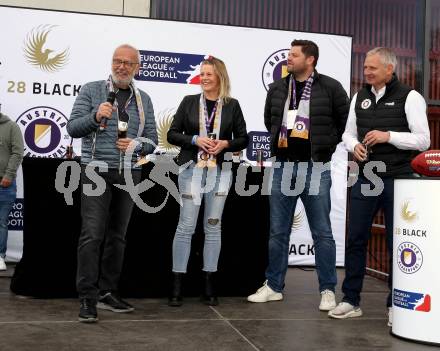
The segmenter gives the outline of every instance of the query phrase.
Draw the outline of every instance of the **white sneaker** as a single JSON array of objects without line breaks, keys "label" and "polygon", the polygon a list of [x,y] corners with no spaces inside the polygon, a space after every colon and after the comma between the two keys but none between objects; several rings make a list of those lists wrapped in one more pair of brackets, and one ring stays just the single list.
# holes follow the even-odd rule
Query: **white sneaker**
[{"label": "white sneaker", "polygon": [[335,296],[334,292],[328,289],[321,291],[321,301],[319,306],[319,310],[324,311],[329,311],[335,308],[336,307],[336,303]]},{"label": "white sneaker", "polygon": [[392,313],[392,307],[389,307],[388,310],[388,321],[387,325],[390,327],[392,327],[392,322],[393,318]]},{"label": "white sneaker", "polygon": [[344,319],[349,318],[358,317],[362,316],[362,311],[359,306],[354,306],[349,303],[345,302],[340,302],[337,307],[332,310],[328,312],[328,316],[332,318],[340,319]]},{"label": "white sneaker", "polygon": [[1,256],[0,259],[0,271],[4,271],[7,270],[7,267],[3,258]]},{"label": "white sneaker", "polygon": [[267,280],[266,280],[261,288],[258,289],[256,293],[253,294],[248,296],[247,300],[250,302],[259,303],[271,301],[278,301],[283,299],[283,297],[282,293],[276,292],[271,289],[267,284]]}]

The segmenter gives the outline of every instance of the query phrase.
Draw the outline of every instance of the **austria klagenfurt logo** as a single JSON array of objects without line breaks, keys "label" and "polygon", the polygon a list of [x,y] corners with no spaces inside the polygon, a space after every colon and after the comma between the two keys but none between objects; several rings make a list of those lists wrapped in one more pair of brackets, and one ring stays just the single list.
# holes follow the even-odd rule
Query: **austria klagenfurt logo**
[{"label": "austria klagenfurt logo", "polygon": [[418,271],[421,267],[423,263],[423,255],[419,247],[413,243],[409,242],[402,242],[397,248],[397,264],[400,270],[404,273],[408,274],[412,274]]},{"label": "austria klagenfurt logo", "polygon": [[262,73],[262,79],[264,87],[268,92],[269,88],[269,84],[288,75],[287,68],[287,61],[289,49],[280,49],[269,56],[266,60],[263,66]]},{"label": "austria klagenfurt logo", "polygon": [[65,40],[60,32],[58,32],[54,29],[58,26],[52,25],[40,25],[40,26],[33,28],[27,35],[24,41],[24,45],[23,49],[26,60],[32,65],[45,72],[53,73],[62,69],[67,64],[69,56],[69,48],[63,47]]},{"label": "austria klagenfurt logo", "polygon": [[68,119],[62,112],[54,108],[46,106],[38,106],[27,110],[20,115],[16,121],[20,128],[24,137],[24,156],[31,157],[38,157],[59,158],[65,155],[66,147],[70,142],[70,137],[67,132],[66,127]]}]

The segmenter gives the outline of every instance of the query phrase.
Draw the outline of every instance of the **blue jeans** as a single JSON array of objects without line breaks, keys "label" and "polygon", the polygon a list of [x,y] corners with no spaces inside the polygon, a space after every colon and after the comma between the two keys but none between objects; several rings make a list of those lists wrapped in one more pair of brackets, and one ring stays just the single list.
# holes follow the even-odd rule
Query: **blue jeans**
[{"label": "blue jeans", "polygon": [[231,183],[231,170],[221,172],[219,165],[215,168],[197,168],[192,164],[180,174],[178,180],[180,193],[182,202],[180,211],[179,220],[173,242],[173,272],[177,272],[186,273],[191,247],[191,238],[194,233],[196,225],[202,198],[204,198],[204,229],[205,235],[203,257],[204,263],[203,270],[207,272],[216,272],[221,246],[221,219],[224,206]]},{"label": "blue jeans", "polygon": [[14,180],[10,186],[6,188],[0,186],[0,257],[4,258],[6,256],[8,233],[8,222],[9,214],[13,206],[14,202],[16,198],[16,181]]},{"label": "blue jeans", "polygon": [[390,289],[387,300],[387,307],[392,307],[391,287],[392,283],[392,261],[393,239],[393,212],[394,190],[394,178],[383,178],[384,188],[381,194],[377,196],[365,196],[361,191],[362,184],[372,185],[365,177],[360,177],[351,190],[350,199],[349,224],[345,258],[345,267],[346,275],[342,287],[344,295],[343,301],[347,302],[355,306],[360,305],[360,294],[362,289],[366,266],[366,258],[368,242],[371,235],[371,228],[374,217],[380,208],[384,208],[387,248],[390,260],[390,273],[388,279],[388,285]]},{"label": "blue jeans", "polygon": [[330,197],[331,179],[331,171],[328,169],[319,174],[319,164],[311,162],[280,162],[282,167],[274,169],[272,188],[270,199],[270,225],[269,248],[269,262],[266,272],[267,283],[274,291],[279,292],[283,290],[288,261],[289,244],[293,219],[298,198],[303,201],[315,248],[315,261],[320,291],[327,289],[334,291],[337,282],[336,271],[336,247],[332,232],[330,219],[331,201]]}]

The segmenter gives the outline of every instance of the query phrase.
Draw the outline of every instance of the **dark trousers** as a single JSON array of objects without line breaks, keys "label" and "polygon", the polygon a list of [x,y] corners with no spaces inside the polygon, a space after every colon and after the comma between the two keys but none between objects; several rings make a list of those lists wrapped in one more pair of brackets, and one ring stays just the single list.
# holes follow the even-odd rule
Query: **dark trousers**
[{"label": "dark trousers", "polygon": [[390,271],[388,279],[388,284],[390,291],[388,295],[387,302],[388,307],[392,307],[392,261],[393,239],[393,211],[394,189],[394,178],[382,178],[384,185],[384,189],[379,195],[373,196],[367,196],[362,193],[362,184],[368,189],[376,187],[370,181],[363,177],[359,177],[359,179],[353,187],[351,191],[350,200],[348,237],[347,241],[345,257],[345,267],[346,275],[342,287],[344,295],[343,301],[347,302],[355,306],[360,305],[360,294],[362,289],[366,266],[366,259],[368,242],[370,238],[372,223],[375,216],[379,209],[383,208],[385,217],[386,240],[388,253],[390,260]]},{"label": "dark trousers", "polygon": [[[85,173],[85,167],[82,167],[81,178],[82,187],[81,198],[81,206],[82,228],[78,244],[77,290],[80,298],[88,298],[97,299],[100,291],[117,291],[124,257],[126,232],[134,203],[129,193],[116,187],[115,184],[125,184],[124,173],[120,174],[118,170],[110,169],[106,172],[97,172],[101,179],[98,183],[95,177],[92,181]],[[136,170],[131,172],[134,184],[140,183],[141,171]],[[104,193],[92,197],[86,185],[92,185],[92,191],[97,191],[100,186]]]}]

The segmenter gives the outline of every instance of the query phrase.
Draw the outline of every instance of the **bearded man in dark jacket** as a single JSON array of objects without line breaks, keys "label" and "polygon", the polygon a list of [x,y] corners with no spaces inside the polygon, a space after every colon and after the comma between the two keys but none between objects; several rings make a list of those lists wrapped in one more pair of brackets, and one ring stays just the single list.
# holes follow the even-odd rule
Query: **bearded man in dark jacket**
[{"label": "bearded man in dark jacket", "polygon": [[319,55],[319,48],[314,42],[306,40],[293,40],[287,62],[288,76],[273,83],[269,88],[265,106],[264,119],[267,130],[271,133],[271,146],[272,156],[276,156],[270,200],[269,264],[266,271],[266,280],[263,286],[254,294],[247,297],[250,302],[282,301],[285,276],[288,265],[288,252],[292,223],[298,197],[303,201],[314,243],[315,249],[315,259],[321,297],[320,310],[325,311],[333,309],[336,305],[334,292],[337,281],[336,274],[336,247],[331,228],[330,215],[331,204],[330,195],[331,182],[330,161],[344,130],[349,110],[349,100],[347,94],[340,83],[334,79],[319,73],[315,69]]}]

